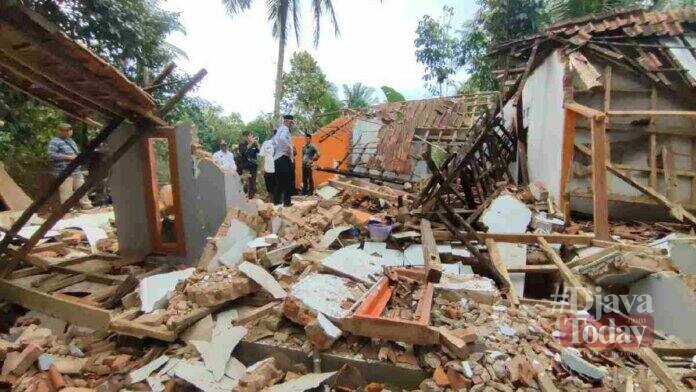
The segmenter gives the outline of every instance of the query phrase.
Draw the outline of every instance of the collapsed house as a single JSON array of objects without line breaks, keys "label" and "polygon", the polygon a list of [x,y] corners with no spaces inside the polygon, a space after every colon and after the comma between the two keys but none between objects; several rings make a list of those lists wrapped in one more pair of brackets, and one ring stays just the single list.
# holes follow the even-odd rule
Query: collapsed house
[{"label": "collapsed house", "polygon": [[[611,116],[621,97],[609,93],[610,106],[598,108],[591,92],[565,96],[574,83],[599,82],[586,90],[635,82],[617,69],[594,65],[581,40],[597,29],[618,35],[660,30],[684,40],[691,9],[658,14],[632,10],[552,27],[546,34],[504,45],[523,65],[498,72],[506,87],[502,92],[389,104],[339,118],[313,136],[315,144],[332,143],[343,155],[322,154],[319,171],[331,174],[313,196],[294,197],[293,206],[280,208],[242,196],[237,174],[222,172],[198,146],[189,125],[169,125],[161,118],[205,73],[199,73],[168,102],[158,106],[149,94],[173,69],[169,66],[147,86],[140,87],[25,8],[14,6],[0,8],[1,80],[86,122],[108,122],[78,161],[104,142],[111,154],[85,186],[45,219],[34,215],[62,180],[29,204],[0,215],[3,227],[0,305],[7,316],[0,334],[0,383],[19,391],[137,390],[302,391],[324,386],[338,390],[590,390],[683,390],[695,387],[693,322],[672,323],[692,315],[696,285],[692,272],[695,247],[688,207],[666,187],[645,185],[626,174],[631,168],[635,148],[619,153],[623,138],[613,138]],[[622,206],[609,203],[609,189],[606,171],[638,188],[684,223],[618,222]],[[114,201],[112,210],[65,216],[72,205],[98,181],[108,177]],[[625,342],[613,335],[599,342],[575,341],[589,330],[606,328],[610,321],[646,332]],[[667,180],[691,170],[670,157],[668,138],[655,130],[663,154],[654,172]],[[650,311],[612,299],[646,294],[653,300]],[[574,201],[577,187],[594,189],[592,209]],[[671,73],[642,87],[678,82]],[[654,107],[647,116],[679,116]],[[93,243],[96,228],[107,231],[107,237]],[[638,124],[616,122],[625,133]],[[569,212],[592,212],[589,220]],[[590,329],[572,329],[578,319]],[[586,165],[594,169],[589,183]],[[675,99],[660,93],[665,102]]]}]

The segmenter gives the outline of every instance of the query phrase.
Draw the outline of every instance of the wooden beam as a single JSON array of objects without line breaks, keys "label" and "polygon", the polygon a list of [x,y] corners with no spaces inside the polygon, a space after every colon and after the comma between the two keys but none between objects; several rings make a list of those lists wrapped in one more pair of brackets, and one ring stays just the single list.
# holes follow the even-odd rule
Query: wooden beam
[{"label": "wooden beam", "polygon": [[606,113],[600,111],[572,101],[564,103],[564,109],[571,110],[580,115],[586,118],[591,119],[603,119],[606,117]]},{"label": "wooden beam", "polygon": [[560,187],[561,191],[559,205],[565,216],[569,216],[570,208],[570,198],[568,192],[568,186],[570,182],[574,152],[574,148],[576,128],[576,112],[566,109],[565,111],[562,155]]},{"label": "wooden beam", "polygon": [[539,265],[529,265],[507,266],[506,268],[508,273],[558,273],[558,267],[554,265],[544,264]]},{"label": "wooden beam", "polygon": [[201,69],[183,86],[163,105],[159,111],[160,117],[165,117],[166,115],[187,93],[207,75],[207,70]]},{"label": "wooden beam", "polygon": [[669,342],[661,340],[655,340],[651,347],[653,351],[659,355],[669,356],[684,357],[693,357],[696,353],[696,344],[674,343]]},{"label": "wooden beam", "polygon": [[571,292],[571,301],[572,299],[572,294],[575,294],[578,302],[577,303],[579,309],[583,309],[587,305],[593,302],[592,294],[582,284],[576,275],[567,266],[555,251],[543,237],[537,237],[539,245],[540,245],[542,250],[547,256],[558,268],[561,276],[568,287],[575,292]]},{"label": "wooden beam", "polygon": [[651,348],[645,347],[641,347],[636,351],[639,357],[659,379],[668,391],[673,392],[680,392],[688,390],[684,386],[675,376],[672,372],[657,355]]},{"label": "wooden beam", "polygon": [[[613,174],[651,198],[669,209],[671,214],[678,220],[682,221],[686,220],[693,225],[696,225],[696,216],[690,213],[680,204],[670,202],[666,197],[650,187],[646,187],[634,180],[629,176],[609,163],[607,163],[607,169]],[[592,153],[584,146],[577,144],[575,144],[576,149],[586,155],[591,157]]]},{"label": "wooden beam", "polygon": [[[536,244],[539,236],[543,237],[547,242],[552,243],[570,245],[592,245],[594,235],[581,235],[553,233],[549,234],[525,233],[502,233],[482,232],[478,231],[475,236],[485,239],[493,239],[499,242],[505,242],[529,244]],[[457,239],[449,231],[437,230],[433,232],[437,241],[451,241]],[[460,230],[461,234],[470,241],[476,239],[476,237]]]},{"label": "wooden beam", "polygon": [[607,240],[611,239],[609,228],[607,180],[606,167],[608,156],[606,146],[607,141],[606,136],[606,125],[605,118],[593,118],[591,124],[592,154],[593,203],[593,216],[595,237],[599,239]]},{"label": "wooden beam", "polygon": [[365,187],[338,180],[330,180],[329,183],[332,186],[351,192],[357,192],[369,195],[378,198],[386,200],[394,203],[398,202],[398,196],[389,194]]},{"label": "wooden beam", "polygon": [[511,280],[508,270],[503,261],[496,243],[494,239],[487,239],[485,242],[487,247],[490,259],[493,266],[503,279],[508,293],[510,303],[514,306],[519,306],[520,301],[514,285]]},{"label": "wooden beam", "polygon": [[426,281],[434,283],[439,283],[442,275],[442,265],[437,247],[436,241],[435,241],[430,221],[426,219],[421,219],[421,225],[420,229],[423,255],[425,264],[426,274]]},{"label": "wooden beam", "polygon": [[622,117],[639,116],[649,116],[653,117],[664,116],[670,117],[671,116],[696,117],[696,111],[680,111],[658,110],[624,110],[620,111],[611,111],[607,112],[607,115],[612,116]]},{"label": "wooden beam", "polygon": [[71,301],[67,301],[36,290],[21,286],[5,279],[0,279],[0,297],[6,300],[27,308],[61,319],[69,323],[91,328],[100,331],[104,331],[108,330],[111,319],[110,312],[105,310]]}]

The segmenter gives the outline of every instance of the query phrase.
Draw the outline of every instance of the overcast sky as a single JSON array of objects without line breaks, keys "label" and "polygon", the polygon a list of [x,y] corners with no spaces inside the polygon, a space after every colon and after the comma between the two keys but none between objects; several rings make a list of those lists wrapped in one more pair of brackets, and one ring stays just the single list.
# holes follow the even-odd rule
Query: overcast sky
[{"label": "overcast sky", "polygon": [[[472,17],[476,9],[475,0],[360,0],[333,0],[342,34],[336,38],[327,19],[323,22],[321,38],[318,48],[314,49],[312,18],[308,0],[302,0],[303,8],[302,34],[299,49],[293,35],[286,50],[285,71],[290,67],[288,61],[294,51],[307,50],[312,54],[330,81],[337,86],[359,82],[378,88],[383,85],[391,86],[411,100],[430,96],[422,84],[423,67],[416,62],[414,51],[415,30],[419,19],[426,13],[439,18],[443,4],[455,7],[453,26],[460,26],[463,21]],[[175,34],[169,37],[169,42],[185,51],[188,57],[177,62],[182,69],[192,73],[204,67],[209,71],[196,94],[222,106],[226,113],[238,112],[246,122],[263,112],[272,112],[277,44],[272,38],[266,17],[265,0],[256,0],[251,9],[234,18],[228,16],[219,0],[167,0],[163,4],[166,9],[181,12],[181,21],[186,30],[185,34]]]}]

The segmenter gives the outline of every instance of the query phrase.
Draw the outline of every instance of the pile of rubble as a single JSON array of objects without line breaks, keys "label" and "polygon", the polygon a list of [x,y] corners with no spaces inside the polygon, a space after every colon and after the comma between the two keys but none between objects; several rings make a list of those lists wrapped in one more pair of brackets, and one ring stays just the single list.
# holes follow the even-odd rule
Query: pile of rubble
[{"label": "pile of rubble", "polygon": [[[445,225],[409,214],[405,195],[380,188],[355,184],[349,187],[323,186],[315,196],[294,199],[294,207],[278,208],[257,200],[255,214],[231,209],[215,237],[210,239],[197,268],[155,269],[140,260],[117,270],[137,276],[133,288],[119,296],[108,332],[79,327],[32,310],[18,318],[0,337],[1,381],[16,391],[55,391],[178,390],[192,386],[205,391],[309,390],[324,384],[337,390],[378,390],[419,389],[426,391],[463,390],[675,390],[696,385],[690,346],[674,338],[655,342],[655,349],[623,346],[615,340],[596,347],[573,343],[567,326],[572,317],[588,317],[591,307],[575,308],[581,300],[592,301],[598,286],[613,291],[652,273],[680,272],[658,243],[651,247],[644,241],[679,229],[668,225],[620,224],[615,226],[616,244],[592,240],[587,222],[570,222],[557,211],[540,185],[499,189],[479,212],[477,233],[451,233]],[[561,277],[548,280],[545,297],[526,298],[524,273]],[[575,294],[560,302],[548,299],[561,286]],[[282,358],[292,352],[304,355],[312,366]],[[399,371],[415,372],[416,378],[394,376]],[[388,365],[375,374],[369,368]],[[270,356],[260,352],[270,347]]]}]

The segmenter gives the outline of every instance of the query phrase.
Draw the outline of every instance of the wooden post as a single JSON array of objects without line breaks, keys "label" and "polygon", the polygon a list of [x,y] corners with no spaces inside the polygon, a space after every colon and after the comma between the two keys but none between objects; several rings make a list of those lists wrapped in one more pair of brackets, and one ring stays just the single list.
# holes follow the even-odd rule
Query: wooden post
[{"label": "wooden post", "polygon": [[567,219],[569,219],[570,207],[570,200],[568,186],[570,182],[573,158],[574,154],[575,133],[576,129],[576,121],[577,115],[573,110],[565,109],[564,126],[563,145],[562,156],[561,179],[561,200],[559,200],[559,206]]},{"label": "wooden post", "polygon": [[433,283],[439,283],[442,273],[442,266],[436,242],[434,238],[430,221],[426,219],[421,219],[421,236],[422,248],[426,272],[427,281]]},{"label": "wooden post", "polygon": [[[603,108],[604,112],[609,112],[611,105],[612,72],[612,67],[609,65],[607,65],[604,70],[604,93]],[[606,135],[605,139],[606,151],[606,157],[608,162],[611,162],[611,154],[610,137]],[[608,181],[606,186],[607,194],[611,194],[611,185]],[[607,129],[609,122],[609,117],[607,117],[605,121],[605,130]]]},{"label": "wooden post", "polygon": [[71,160],[63,172],[51,182],[49,186],[33,202],[22,214],[7,232],[5,238],[0,243],[0,254],[5,253],[10,241],[29,220],[55,193],[66,179],[71,176],[74,171],[82,165],[85,164],[96,148],[100,146],[122,122],[123,118],[118,118],[113,120],[103,128],[89,144],[86,149],[82,152],[72,161]]},{"label": "wooden post", "polygon": [[675,165],[674,158],[673,154],[671,150],[667,145],[663,145],[662,152],[663,170],[666,192],[667,199],[671,202],[677,202],[678,198],[677,179],[675,173]]},{"label": "wooden post", "polygon": [[[649,187],[655,189],[657,181],[657,136],[654,131],[656,127],[655,124],[655,117],[651,115],[649,128],[650,132],[650,149],[649,162],[650,166]],[[657,93],[657,89],[654,85],[651,92],[651,110],[657,110],[657,102],[658,98]]]},{"label": "wooden post", "polygon": [[593,191],[593,207],[594,231],[596,239],[611,240],[609,230],[608,207],[607,180],[606,161],[607,163],[606,138],[606,117],[591,117],[592,165]]},{"label": "wooden post", "polygon": [[0,277],[4,278],[10,274],[29,252],[59,220],[87,194],[94,186],[107,176],[111,167],[135,144],[140,141],[142,136],[146,134],[146,130],[140,131],[136,130],[115,152],[111,154],[87,180],[82,186],[75,190],[73,194],[51,214],[32,236],[17,252],[5,268],[0,273]]}]

